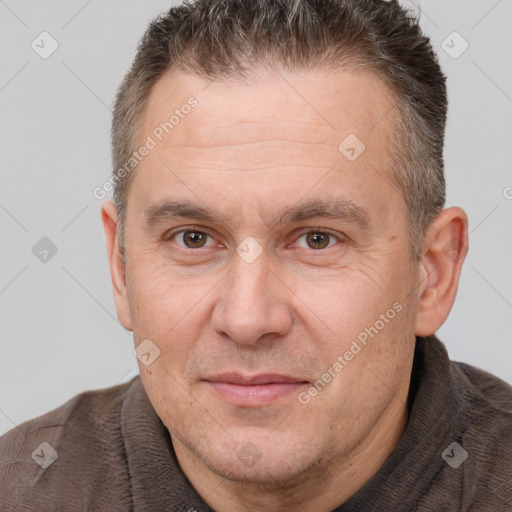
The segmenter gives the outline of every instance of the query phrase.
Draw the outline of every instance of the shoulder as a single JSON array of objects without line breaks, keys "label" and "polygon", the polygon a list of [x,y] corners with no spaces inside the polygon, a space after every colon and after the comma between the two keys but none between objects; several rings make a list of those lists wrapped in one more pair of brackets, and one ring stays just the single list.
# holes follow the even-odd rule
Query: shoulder
[{"label": "shoulder", "polygon": [[[45,414],[21,424],[0,437],[0,502],[2,510],[10,510],[16,504],[24,503],[31,506],[40,503],[41,497],[45,495],[45,490],[51,494],[57,488],[54,482],[59,482],[59,499],[64,495],[64,502],[71,506],[80,506],[80,488],[88,487],[89,481],[111,477],[107,473],[108,467],[124,465],[120,415],[126,398],[132,389],[141,385],[139,376],[126,383],[104,389],[82,392],[59,407]],[[51,496],[47,495],[43,499],[49,499],[51,504]]]},{"label": "shoulder", "polygon": [[[25,445],[31,438],[37,440],[43,430],[49,433],[60,428],[86,430],[91,427],[110,422],[118,415],[128,390],[141,378],[135,377],[130,382],[103,389],[86,391],[75,396],[57,408],[42,415],[25,422],[7,432],[0,439],[0,459],[3,464],[7,457],[17,454],[20,442]],[[98,433],[95,427],[90,433]]]},{"label": "shoulder", "polygon": [[461,362],[451,361],[451,372],[455,377],[466,398],[474,405],[484,409],[488,412],[492,412],[503,417],[505,421],[512,422],[512,386],[508,383],[496,376],[488,372],[474,366]]},{"label": "shoulder", "polygon": [[461,442],[466,450],[469,464],[465,464],[464,479],[464,488],[471,491],[475,505],[495,506],[494,510],[512,506],[512,386],[496,376],[490,373],[465,363],[451,362],[451,372],[457,385],[456,393],[458,393],[465,410],[466,425],[461,435]]}]

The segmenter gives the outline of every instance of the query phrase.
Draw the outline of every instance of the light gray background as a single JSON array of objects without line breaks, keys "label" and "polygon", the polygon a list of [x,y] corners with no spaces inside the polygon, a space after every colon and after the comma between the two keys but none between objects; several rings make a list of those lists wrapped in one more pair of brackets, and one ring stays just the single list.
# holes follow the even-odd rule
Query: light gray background
[{"label": "light gray background", "polygon": [[[1,155],[0,218],[1,234],[0,297],[1,322],[0,393],[0,434],[28,419],[54,408],[83,390],[106,387],[129,380],[138,373],[131,335],[117,323],[100,215],[100,203],[91,193],[110,176],[109,132],[112,101],[117,88],[134,55],[137,43],[150,20],[173,5],[168,1],[77,0],[73,1],[0,0],[0,41],[2,52],[0,83]],[[422,26],[434,44],[448,78],[450,107],[446,144],[446,169],[449,205],[461,205],[470,218],[470,247],[454,309],[439,333],[453,359],[471,363],[512,382],[512,215],[511,137],[512,115],[512,72],[508,55],[512,46],[512,1],[461,1],[432,0],[422,3]],[[49,32],[60,47],[44,60],[30,46],[43,30]],[[57,254],[44,264],[31,251],[40,238],[47,237],[59,248]],[[441,48],[443,39],[458,53],[463,43],[453,32],[458,32],[470,46],[455,60]],[[403,2],[418,10],[410,0]]]}]

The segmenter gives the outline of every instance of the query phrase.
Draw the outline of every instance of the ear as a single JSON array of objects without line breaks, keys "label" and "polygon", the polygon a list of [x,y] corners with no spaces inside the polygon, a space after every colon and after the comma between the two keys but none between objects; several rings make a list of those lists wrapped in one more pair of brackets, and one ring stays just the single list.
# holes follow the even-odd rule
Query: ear
[{"label": "ear", "polygon": [[115,205],[112,201],[107,201],[103,203],[101,211],[103,224],[106,237],[106,242],[110,268],[113,291],[118,318],[122,325],[128,330],[132,330],[130,311],[127,293],[126,280],[125,265],[120,252],[118,236],[118,222],[117,213]]},{"label": "ear", "polygon": [[415,326],[415,335],[420,336],[428,336],[434,334],[446,320],[454,302],[458,286],[461,270],[468,248],[468,222],[466,213],[460,208],[452,207],[442,211],[429,228],[424,239],[419,267],[418,296],[419,301]]}]

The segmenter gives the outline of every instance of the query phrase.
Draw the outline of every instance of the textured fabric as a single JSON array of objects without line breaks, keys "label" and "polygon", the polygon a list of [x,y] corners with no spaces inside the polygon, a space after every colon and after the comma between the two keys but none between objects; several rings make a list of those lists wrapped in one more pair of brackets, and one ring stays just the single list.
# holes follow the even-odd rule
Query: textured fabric
[{"label": "textured fabric", "polygon": [[[137,376],[128,383],[102,390],[81,393],[57,409],[21,425],[0,438],[0,511],[133,511],[200,512],[212,510],[201,499],[179,468],[168,432],[151,405],[140,380]],[[336,512],[366,511],[493,512],[512,512],[512,388],[500,379],[468,365],[449,361],[445,346],[434,336],[427,338],[418,338],[409,399],[409,423],[395,450],[377,474],[347,502],[337,508]],[[40,467],[52,462],[46,469]]]}]

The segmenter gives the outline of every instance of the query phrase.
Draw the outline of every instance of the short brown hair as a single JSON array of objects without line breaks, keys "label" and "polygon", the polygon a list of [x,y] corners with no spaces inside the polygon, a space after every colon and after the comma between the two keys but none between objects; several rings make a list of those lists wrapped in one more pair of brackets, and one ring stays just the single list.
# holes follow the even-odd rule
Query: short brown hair
[{"label": "short brown hair", "polygon": [[198,0],[186,1],[153,21],[140,42],[134,61],[118,90],[114,107],[112,126],[112,153],[115,184],[114,196],[120,224],[120,247],[124,248],[124,225],[129,185],[134,173],[118,173],[133,154],[141,120],[149,94],[155,84],[167,70],[174,68],[210,79],[247,75],[259,64],[290,69],[337,68],[347,64],[377,73],[388,86],[396,98],[396,130],[389,174],[403,196],[409,211],[412,255],[419,256],[424,232],[445,205],[445,190],[443,152],[447,105],[445,78],[429,40],[421,31],[417,20],[396,1],[371,0]]}]

